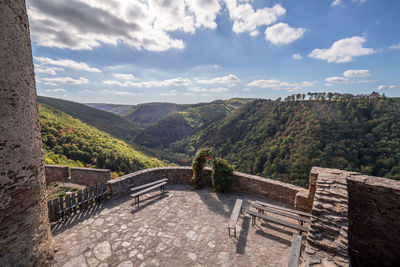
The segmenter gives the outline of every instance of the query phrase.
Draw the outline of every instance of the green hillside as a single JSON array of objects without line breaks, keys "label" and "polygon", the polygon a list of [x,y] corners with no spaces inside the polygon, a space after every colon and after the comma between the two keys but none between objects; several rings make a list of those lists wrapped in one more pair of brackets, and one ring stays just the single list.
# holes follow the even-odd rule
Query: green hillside
[{"label": "green hillside", "polygon": [[228,160],[237,170],[304,186],[308,186],[308,175],[312,166],[318,166],[356,171],[371,175],[396,179],[400,179],[400,99],[388,98],[364,97],[358,98],[347,95],[338,95],[334,100],[323,98],[312,97],[319,100],[305,100],[299,101],[302,97],[289,97],[286,102],[266,100],[257,100],[244,106],[199,132],[192,140],[190,145],[195,148],[206,146],[212,147],[216,154]]},{"label": "green hillside", "polygon": [[190,143],[192,138],[196,138],[196,136],[200,130],[206,128],[210,124],[223,118],[245,103],[252,100],[242,99],[233,99],[225,101],[219,100],[208,103],[195,104],[181,112],[174,112],[164,118],[149,126],[137,134],[133,142],[149,149],[149,152],[170,161],[176,162],[189,163],[181,160],[186,157],[194,152],[194,148],[185,145]]},{"label": "green hillside", "polygon": [[81,121],[70,116],[63,112],[44,104],[40,104],[39,111],[41,127],[41,131],[46,164],[57,164],[73,166],[84,166],[110,169],[120,175],[136,171],[141,169],[159,166],[165,166],[165,163],[155,158],[152,158],[138,151],[130,145],[106,133],[86,124]]},{"label": "green hillside", "polygon": [[84,122],[123,140],[128,141],[139,131],[139,127],[130,121],[119,116],[115,114],[96,109],[85,105],[70,101],[60,99],[38,96],[38,102],[51,106],[68,114]]},{"label": "green hillside", "polygon": [[139,125],[146,126],[153,124],[166,117],[172,113],[177,112],[183,111],[193,105],[183,105],[171,103],[144,103],[146,104],[141,104],[133,106],[130,110],[123,115],[126,118]]}]

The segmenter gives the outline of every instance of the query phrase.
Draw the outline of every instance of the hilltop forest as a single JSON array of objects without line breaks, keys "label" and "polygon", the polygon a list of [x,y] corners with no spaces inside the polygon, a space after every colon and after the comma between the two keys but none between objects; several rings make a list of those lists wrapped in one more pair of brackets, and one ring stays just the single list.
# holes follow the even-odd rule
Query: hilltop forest
[{"label": "hilltop forest", "polygon": [[[136,105],[90,104],[90,106],[110,111],[123,117],[126,141],[143,152],[157,158],[182,165],[189,165],[197,149],[204,147],[210,147],[216,155],[225,158],[236,170],[299,185],[304,187],[308,186],[308,175],[312,166],[317,166],[356,171],[370,175],[380,176],[400,180],[400,98],[387,98],[376,93],[370,95],[358,96],[334,93],[309,93],[289,96],[285,99],[270,100],[260,99],[238,99],[222,100],[192,105],[181,105],[169,103],[153,103]],[[132,126],[136,132],[132,135],[126,134]],[[116,136],[115,129],[103,129]],[[126,124],[127,119],[133,124]]]}]

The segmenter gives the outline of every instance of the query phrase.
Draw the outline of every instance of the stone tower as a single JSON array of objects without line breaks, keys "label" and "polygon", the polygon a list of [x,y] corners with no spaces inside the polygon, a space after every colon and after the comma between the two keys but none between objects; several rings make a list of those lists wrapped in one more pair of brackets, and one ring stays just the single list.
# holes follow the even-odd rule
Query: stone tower
[{"label": "stone tower", "polygon": [[39,125],[35,81],[26,5],[24,0],[0,0],[0,266],[47,266],[52,255],[51,235],[47,213],[44,170],[41,139]]}]

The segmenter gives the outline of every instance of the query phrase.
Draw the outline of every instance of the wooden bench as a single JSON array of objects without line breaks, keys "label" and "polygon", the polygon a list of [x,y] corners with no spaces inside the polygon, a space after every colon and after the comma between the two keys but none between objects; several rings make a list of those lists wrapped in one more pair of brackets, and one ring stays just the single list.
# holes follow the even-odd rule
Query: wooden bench
[{"label": "wooden bench", "polygon": [[299,216],[295,214],[286,212],[286,211],[279,210],[267,207],[268,206],[263,206],[256,204],[252,204],[251,206],[257,209],[259,213],[263,213],[264,215],[264,211],[265,211],[276,214],[293,219],[297,219],[302,226],[304,222],[308,222],[307,223],[311,222],[311,219],[306,217]]},{"label": "wooden bench", "polygon": [[290,213],[293,213],[302,216],[307,217],[311,217],[311,214],[309,213],[304,212],[300,211],[294,209],[286,208],[279,206],[268,203],[263,202],[259,201],[255,201],[254,203],[259,205],[275,209],[283,211]]},{"label": "wooden bench", "polygon": [[168,179],[161,179],[156,181],[142,185],[130,188],[131,192],[132,191],[134,192],[130,195],[133,197],[135,197],[135,205],[136,203],[138,207],[139,206],[140,200],[140,196],[153,190],[157,188],[160,188],[161,193],[163,196],[165,192],[164,187],[167,183]]},{"label": "wooden bench", "polygon": [[240,213],[241,213],[243,200],[241,199],[237,199],[235,203],[235,205],[232,211],[230,219],[227,227],[229,232],[229,236],[231,236],[231,229],[234,229],[234,235],[236,238],[236,226]]},{"label": "wooden bench", "polygon": [[294,234],[293,235],[291,246],[290,253],[288,261],[287,267],[298,267],[299,263],[300,254],[302,242],[302,238],[300,235]]},{"label": "wooden bench", "polygon": [[255,224],[255,220],[257,217],[273,223],[279,224],[284,226],[298,230],[300,233],[300,235],[303,231],[306,232],[308,231],[308,228],[304,226],[297,224],[289,222],[279,219],[260,213],[250,210],[247,211],[247,212],[252,218],[252,223],[253,227]]}]

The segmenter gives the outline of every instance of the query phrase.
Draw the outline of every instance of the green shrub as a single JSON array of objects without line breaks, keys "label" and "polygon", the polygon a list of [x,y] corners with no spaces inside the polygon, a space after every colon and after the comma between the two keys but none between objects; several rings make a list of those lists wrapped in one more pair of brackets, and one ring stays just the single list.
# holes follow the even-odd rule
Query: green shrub
[{"label": "green shrub", "polygon": [[224,192],[228,191],[233,181],[233,169],[227,162],[227,161],[221,158],[216,158],[213,160],[212,173],[211,177],[213,189],[217,192]]},{"label": "green shrub", "polygon": [[193,176],[191,180],[192,184],[195,189],[200,187],[200,185],[203,175],[203,170],[204,166],[206,163],[207,159],[212,159],[212,153],[210,149],[208,148],[202,148],[197,151],[197,152],[192,164]]}]

